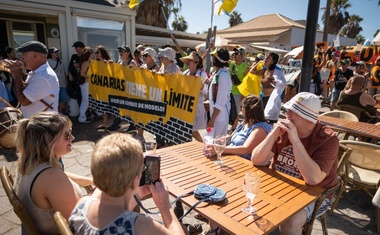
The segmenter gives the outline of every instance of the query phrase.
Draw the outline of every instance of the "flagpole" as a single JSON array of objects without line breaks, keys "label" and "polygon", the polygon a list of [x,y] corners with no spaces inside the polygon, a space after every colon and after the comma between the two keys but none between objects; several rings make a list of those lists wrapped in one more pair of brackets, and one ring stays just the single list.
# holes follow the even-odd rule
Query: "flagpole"
[{"label": "flagpole", "polygon": [[210,28],[212,29],[213,25],[213,21],[214,9],[214,0],[211,0],[211,24]]}]

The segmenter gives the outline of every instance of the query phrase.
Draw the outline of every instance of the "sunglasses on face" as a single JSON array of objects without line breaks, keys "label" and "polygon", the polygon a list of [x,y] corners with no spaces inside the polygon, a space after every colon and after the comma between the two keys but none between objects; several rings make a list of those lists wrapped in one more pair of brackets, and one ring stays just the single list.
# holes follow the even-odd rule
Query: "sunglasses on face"
[{"label": "sunglasses on face", "polygon": [[64,134],[64,139],[68,141],[71,139],[72,135],[72,131],[69,132]]},{"label": "sunglasses on face", "polygon": [[146,58],[150,56],[148,54],[144,54],[144,55],[142,56]]},{"label": "sunglasses on face", "polygon": [[101,52],[97,51],[94,53],[98,54]]},{"label": "sunglasses on face", "polygon": [[123,53],[128,52],[126,50],[122,49],[118,50],[120,52],[118,53]]}]

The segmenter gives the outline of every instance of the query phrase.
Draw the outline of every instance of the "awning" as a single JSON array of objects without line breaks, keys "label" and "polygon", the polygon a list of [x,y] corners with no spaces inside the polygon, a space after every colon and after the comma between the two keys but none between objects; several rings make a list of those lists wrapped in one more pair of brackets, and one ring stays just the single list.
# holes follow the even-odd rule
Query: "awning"
[{"label": "awning", "polygon": [[301,47],[298,47],[294,49],[285,55],[285,57],[289,56],[294,57],[298,56],[303,50],[303,46],[299,46]]},{"label": "awning", "polygon": [[251,42],[250,46],[253,47],[261,49],[272,52],[281,53],[288,53],[289,51],[281,49],[270,47],[264,46],[253,44]]}]

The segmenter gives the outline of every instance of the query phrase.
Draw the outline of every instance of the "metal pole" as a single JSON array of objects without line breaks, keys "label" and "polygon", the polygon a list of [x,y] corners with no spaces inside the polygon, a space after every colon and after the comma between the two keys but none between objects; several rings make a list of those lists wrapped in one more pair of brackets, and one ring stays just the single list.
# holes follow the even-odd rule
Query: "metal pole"
[{"label": "metal pole", "polygon": [[312,64],[314,52],[315,44],[315,37],[317,28],[319,8],[320,6],[320,0],[309,0],[308,7],[307,15],[306,26],[304,41],[304,48],[303,53],[302,66],[300,82],[300,87],[299,91],[301,92],[310,91],[310,84],[312,72]]},{"label": "metal pole", "polygon": [[331,4],[331,0],[327,0],[325,12],[325,20],[324,24],[323,37],[322,41],[326,41],[327,42],[327,46],[329,45],[328,38],[329,21],[330,12]]}]

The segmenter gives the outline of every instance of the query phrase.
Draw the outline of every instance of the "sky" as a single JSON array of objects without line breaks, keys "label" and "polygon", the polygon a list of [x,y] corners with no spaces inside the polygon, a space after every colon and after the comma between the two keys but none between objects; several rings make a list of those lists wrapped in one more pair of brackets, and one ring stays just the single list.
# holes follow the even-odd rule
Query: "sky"
[{"label": "sky", "polygon": [[[239,0],[235,10],[242,15],[241,17],[244,22],[262,15],[269,14],[278,13],[293,20],[306,20],[307,16],[308,0]],[[180,15],[183,15],[188,24],[188,30],[185,32],[194,33],[207,31],[211,26],[211,4],[212,0],[182,0],[182,7]],[[380,29],[380,23],[379,19],[380,11],[380,6],[378,6],[378,0],[349,0],[352,6],[346,10],[351,14],[356,14],[363,18],[363,20],[360,25],[363,29],[360,34],[366,39],[372,40],[377,29]],[[225,29],[229,27],[229,16],[220,14],[220,16],[214,15],[213,18],[213,26],[217,26],[217,30]],[[321,20],[324,10],[319,10],[318,18],[320,27],[323,28],[323,24]],[[320,8],[325,7],[326,5],[326,0],[320,0]],[[169,21],[170,23],[173,16]]]}]

